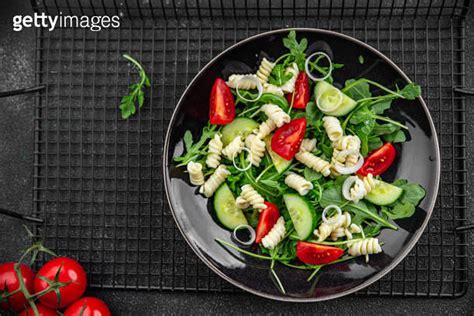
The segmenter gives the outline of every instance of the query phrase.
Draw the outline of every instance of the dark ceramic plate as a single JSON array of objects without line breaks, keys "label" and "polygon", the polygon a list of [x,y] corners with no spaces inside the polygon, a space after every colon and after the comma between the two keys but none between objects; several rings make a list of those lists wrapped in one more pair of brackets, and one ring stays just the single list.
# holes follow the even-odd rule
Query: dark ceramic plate
[{"label": "dark ceramic plate", "polygon": [[[408,253],[416,243],[428,222],[434,206],[440,177],[440,160],[438,143],[434,125],[424,101],[420,98],[413,101],[396,100],[388,115],[410,127],[408,141],[397,146],[398,155],[395,163],[383,176],[388,181],[403,178],[422,185],[428,193],[412,218],[397,221],[398,231],[384,229],[378,238],[383,242],[383,253],[370,257],[370,262],[366,264],[363,257],[323,268],[312,282],[305,281],[311,272],[278,266],[276,270],[286,290],[286,295],[279,292],[268,269],[268,264],[222,247],[216,243],[215,237],[231,242],[230,233],[216,223],[210,201],[197,193],[197,188],[190,185],[184,168],[176,168],[172,159],[183,152],[182,136],[186,130],[191,130],[196,138],[208,120],[208,101],[212,85],[216,77],[227,78],[231,73],[255,73],[260,55],[265,54],[275,58],[286,52],[281,40],[288,35],[288,30],[278,30],[253,36],[225,50],[205,66],[192,81],[180,100],[171,119],[164,148],[164,180],[168,201],[177,224],[183,235],[196,254],[215,272],[229,282],[249,292],[269,298],[290,301],[317,301],[331,299],[352,293],[365,287],[379,279],[397,265]],[[296,29],[298,37],[307,37],[310,51],[325,51],[334,61],[346,65],[333,73],[335,84],[341,87],[347,79],[363,76],[389,86],[398,83],[402,86],[411,80],[398,67],[385,56],[370,46],[351,37],[330,31],[314,29]],[[361,54],[364,58],[364,64],[360,64],[358,58]]]}]

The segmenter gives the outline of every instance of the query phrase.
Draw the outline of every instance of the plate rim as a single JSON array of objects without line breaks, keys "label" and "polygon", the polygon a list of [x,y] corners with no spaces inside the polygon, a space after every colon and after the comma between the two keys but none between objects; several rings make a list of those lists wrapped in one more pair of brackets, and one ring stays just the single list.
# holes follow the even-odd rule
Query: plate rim
[{"label": "plate rim", "polygon": [[183,232],[170,199],[169,188],[168,155],[172,126],[181,107],[181,104],[188,91],[197,79],[201,77],[204,72],[214,64],[217,59],[224,55],[229,51],[245,43],[267,36],[278,33],[293,31],[302,31],[327,34],[348,40],[369,50],[375,54],[387,63],[405,80],[409,83],[413,82],[398,65],[394,63],[391,59],[377,49],[366,43],[351,36],[335,31],[317,28],[295,27],[297,28],[282,28],[256,34],[246,38],[228,47],[214,57],[203,67],[199,71],[189,83],[179,99],[171,117],[169,123],[165,137],[165,141],[163,151],[163,176],[166,198],[174,220],[179,230],[186,242],[197,256],[201,260],[214,272],[222,278],[233,285],[247,292],[269,299],[287,302],[317,302],[330,300],[345,296],[366,288],[380,279],[394,269],[409,253],[418,242],[425,229],[432,215],[438,195],[440,180],[441,167],[439,142],[435,126],[430,112],[422,96],[416,97],[420,102],[429,122],[430,128],[434,133],[436,171],[435,175],[434,194],[426,209],[427,215],[419,229],[413,235],[410,241],[393,261],[383,269],[371,277],[360,284],[348,290],[323,297],[310,297],[302,298],[287,296],[279,296],[272,294],[264,293],[253,288],[249,287],[226,275],[209,260],[188,240],[188,236]]}]

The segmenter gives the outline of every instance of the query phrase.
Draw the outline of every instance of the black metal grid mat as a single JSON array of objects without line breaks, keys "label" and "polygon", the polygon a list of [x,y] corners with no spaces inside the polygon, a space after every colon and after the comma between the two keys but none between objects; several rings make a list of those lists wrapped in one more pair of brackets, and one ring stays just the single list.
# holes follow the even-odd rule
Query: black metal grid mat
[{"label": "black metal grid mat", "polygon": [[[453,86],[464,86],[464,17],[467,7],[462,1],[406,1],[381,1],[358,1],[320,2],[309,5],[307,1],[284,1],[276,3],[249,1],[235,9],[235,1],[184,2],[179,5],[148,4],[140,6],[136,1],[115,5],[116,1],[103,1],[95,7],[88,1],[70,1],[58,8],[55,1],[39,1],[34,4],[37,10],[48,12],[110,14],[121,12],[133,18],[122,20],[121,28],[93,32],[82,29],[39,30],[37,37],[37,83],[46,85],[47,89],[38,96],[35,114],[34,214],[46,220],[42,228],[48,246],[62,254],[72,255],[84,263],[92,287],[175,290],[232,291],[233,287],[212,273],[189,249],[175,225],[165,198],[162,176],[162,159],[164,135],[177,100],[195,74],[215,55],[241,39],[268,30],[294,26],[326,28],[348,34],[364,41],[386,54],[420,85],[438,131],[442,161],[441,185],[434,213],[427,229],[414,249],[401,264],[381,280],[358,294],[451,297],[462,295],[467,290],[467,236],[465,232],[455,233],[453,229],[466,221],[465,112],[464,98],[453,93]],[[121,120],[118,110],[120,98],[135,75],[121,55],[127,52],[141,60],[152,81],[143,108],[128,121]]]}]

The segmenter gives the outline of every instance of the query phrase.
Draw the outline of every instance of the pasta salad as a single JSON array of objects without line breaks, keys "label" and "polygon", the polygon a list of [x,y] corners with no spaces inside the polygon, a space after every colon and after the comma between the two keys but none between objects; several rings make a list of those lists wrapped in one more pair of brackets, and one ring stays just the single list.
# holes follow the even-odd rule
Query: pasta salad
[{"label": "pasta salad", "polygon": [[406,141],[408,127],[384,114],[394,100],[400,99],[413,100],[420,95],[420,87],[412,83],[399,87],[390,88],[366,78],[350,78],[342,85],[335,84],[332,74],[345,65],[333,62],[328,54],[321,51],[307,52],[308,42],[305,38],[299,40],[293,30],[282,41],[289,52],[281,56],[262,57],[254,73],[234,74],[225,79],[217,77],[211,91],[209,105],[209,122],[195,142],[189,130],[184,135],[184,153],[174,159],[178,167],[186,167],[191,185],[199,186],[199,193],[213,200],[213,215],[219,224],[232,232],[232,243],[216,239],[221,245],[267,262],[281,292],[285,290],[274,269],[276,263],[297,269],[311,270],[308,281],[324,266],[362,256],[368,261],[370,256],[383,252],[383,241],[377,237],[382,229],[398,230],[393,220],[411,217],[425,195],[424,187],[401,179],[389,183],[383,180],[383,173],[388,170],[396,159],[396,144]]}]

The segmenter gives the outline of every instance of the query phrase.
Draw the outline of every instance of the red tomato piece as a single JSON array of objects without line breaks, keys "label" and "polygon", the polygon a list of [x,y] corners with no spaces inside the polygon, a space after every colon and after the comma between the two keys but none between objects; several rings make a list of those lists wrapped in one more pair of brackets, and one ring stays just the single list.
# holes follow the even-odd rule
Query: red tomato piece
[{"label": "red tomato piece", "polygon": [[276,223],[280,215],[278,208],[275,204],[268,202],[263,203],[268,207],[263,210],[260,214],[258,223],[256,231],[256,238],[255,242],[258,244],[266,236]]},{"label": "red tomato piece", "polygon": [[357,172],[357,174],[363,176],[367,176],[369,173],[375,176],[379,175],[386,171],[392,164],[395,159],[396,153],[395,147],[391,143],[387,143],[381,147],[370,154],[366,159],[363,165]]},{"label": "red tomato piece", "polygon": [[[40,316],[58,316],[58,314],[55,310],[48,308],[43,305],[39,304],[36,304],[36,306],[38,310]],[[19,316],[33,316],[35,315],[33,310],[30,306],[29,308],[20,313]]]},{"label": "red tomato piece", "polygon": [[291,160],[299,150],[301,144],[305,134],[306,128],[306,118],[300,118],[291,121],[277,129],[272,138],[271,145],[273,151],[283,158],[287,160]]},{"label": "red tomato piece", "polygon": [[336,260],[342,256],[345,250],[339,248],[318,244],[307,242],[302,241],[298,241],[296,249],[296,254],[299,260],[306,264],[315,265],[327,264],[332,262]]},{"label": "red tomato piece", "polygon": [[48,307],[56,309],[68,306],[79,298],[84,294],[87,284],[87,280],[86,273],[81,265],[75,260],[65,257],[58,257],[47,262],[37,273],[34,283],[35,294],[49,287],[49,283],[40,278],[40,276],[53,281],[59,269],[60,269],[58,281],[61,282],[71,282],[71,283],[59,289],[60,295],[60,301],[58,305],[58,297],[56,293],[52,291],[40,297],[39,299],[42,304]]},{"label": "red tomato piece", "polygon": [[105,303],[101,300],[94,297],[83,297],[75,302],[65,310],[64,315],[65,316],[110,316],[111,312]]},{"label": "red tomato piece", "polygon": [[295,85],[295,89],[293,94],[287,94],[286,96],[289,104],[291,104],[292,99],[294,93],[293,108],[300,109],[305,109],[310,99],[311,94],[310,90],[309,81],[308,77],[305,71],[301,71],[298,75]]},{"label": "red tomato piece", "polygon": [[[5,294],[10,293],[18,289],[20,285],[19,279],[14,269],[16,263],[12,262],[0,264],[0,292],[4,292]],[[18,312],[24,309],[27,300],[22,292],[18,292],[10,296],[9,296],[6,302],[0,302],[0,310],[12,310]],[[35,276],[34,272],[25,264],[21,264],[20,269],[25,286],[30,293],[32,294],[34,288],[33,284]]]},{"label": "red tomato piece", "polygon": [[235,117],[235,105],[233,96],[231,91],[223,79],[217,78],[215,81],[211,91],[210,100],[210,113],[209,115],[211,124],[217,124],[222,125],[227,124],[233,121]]}]

